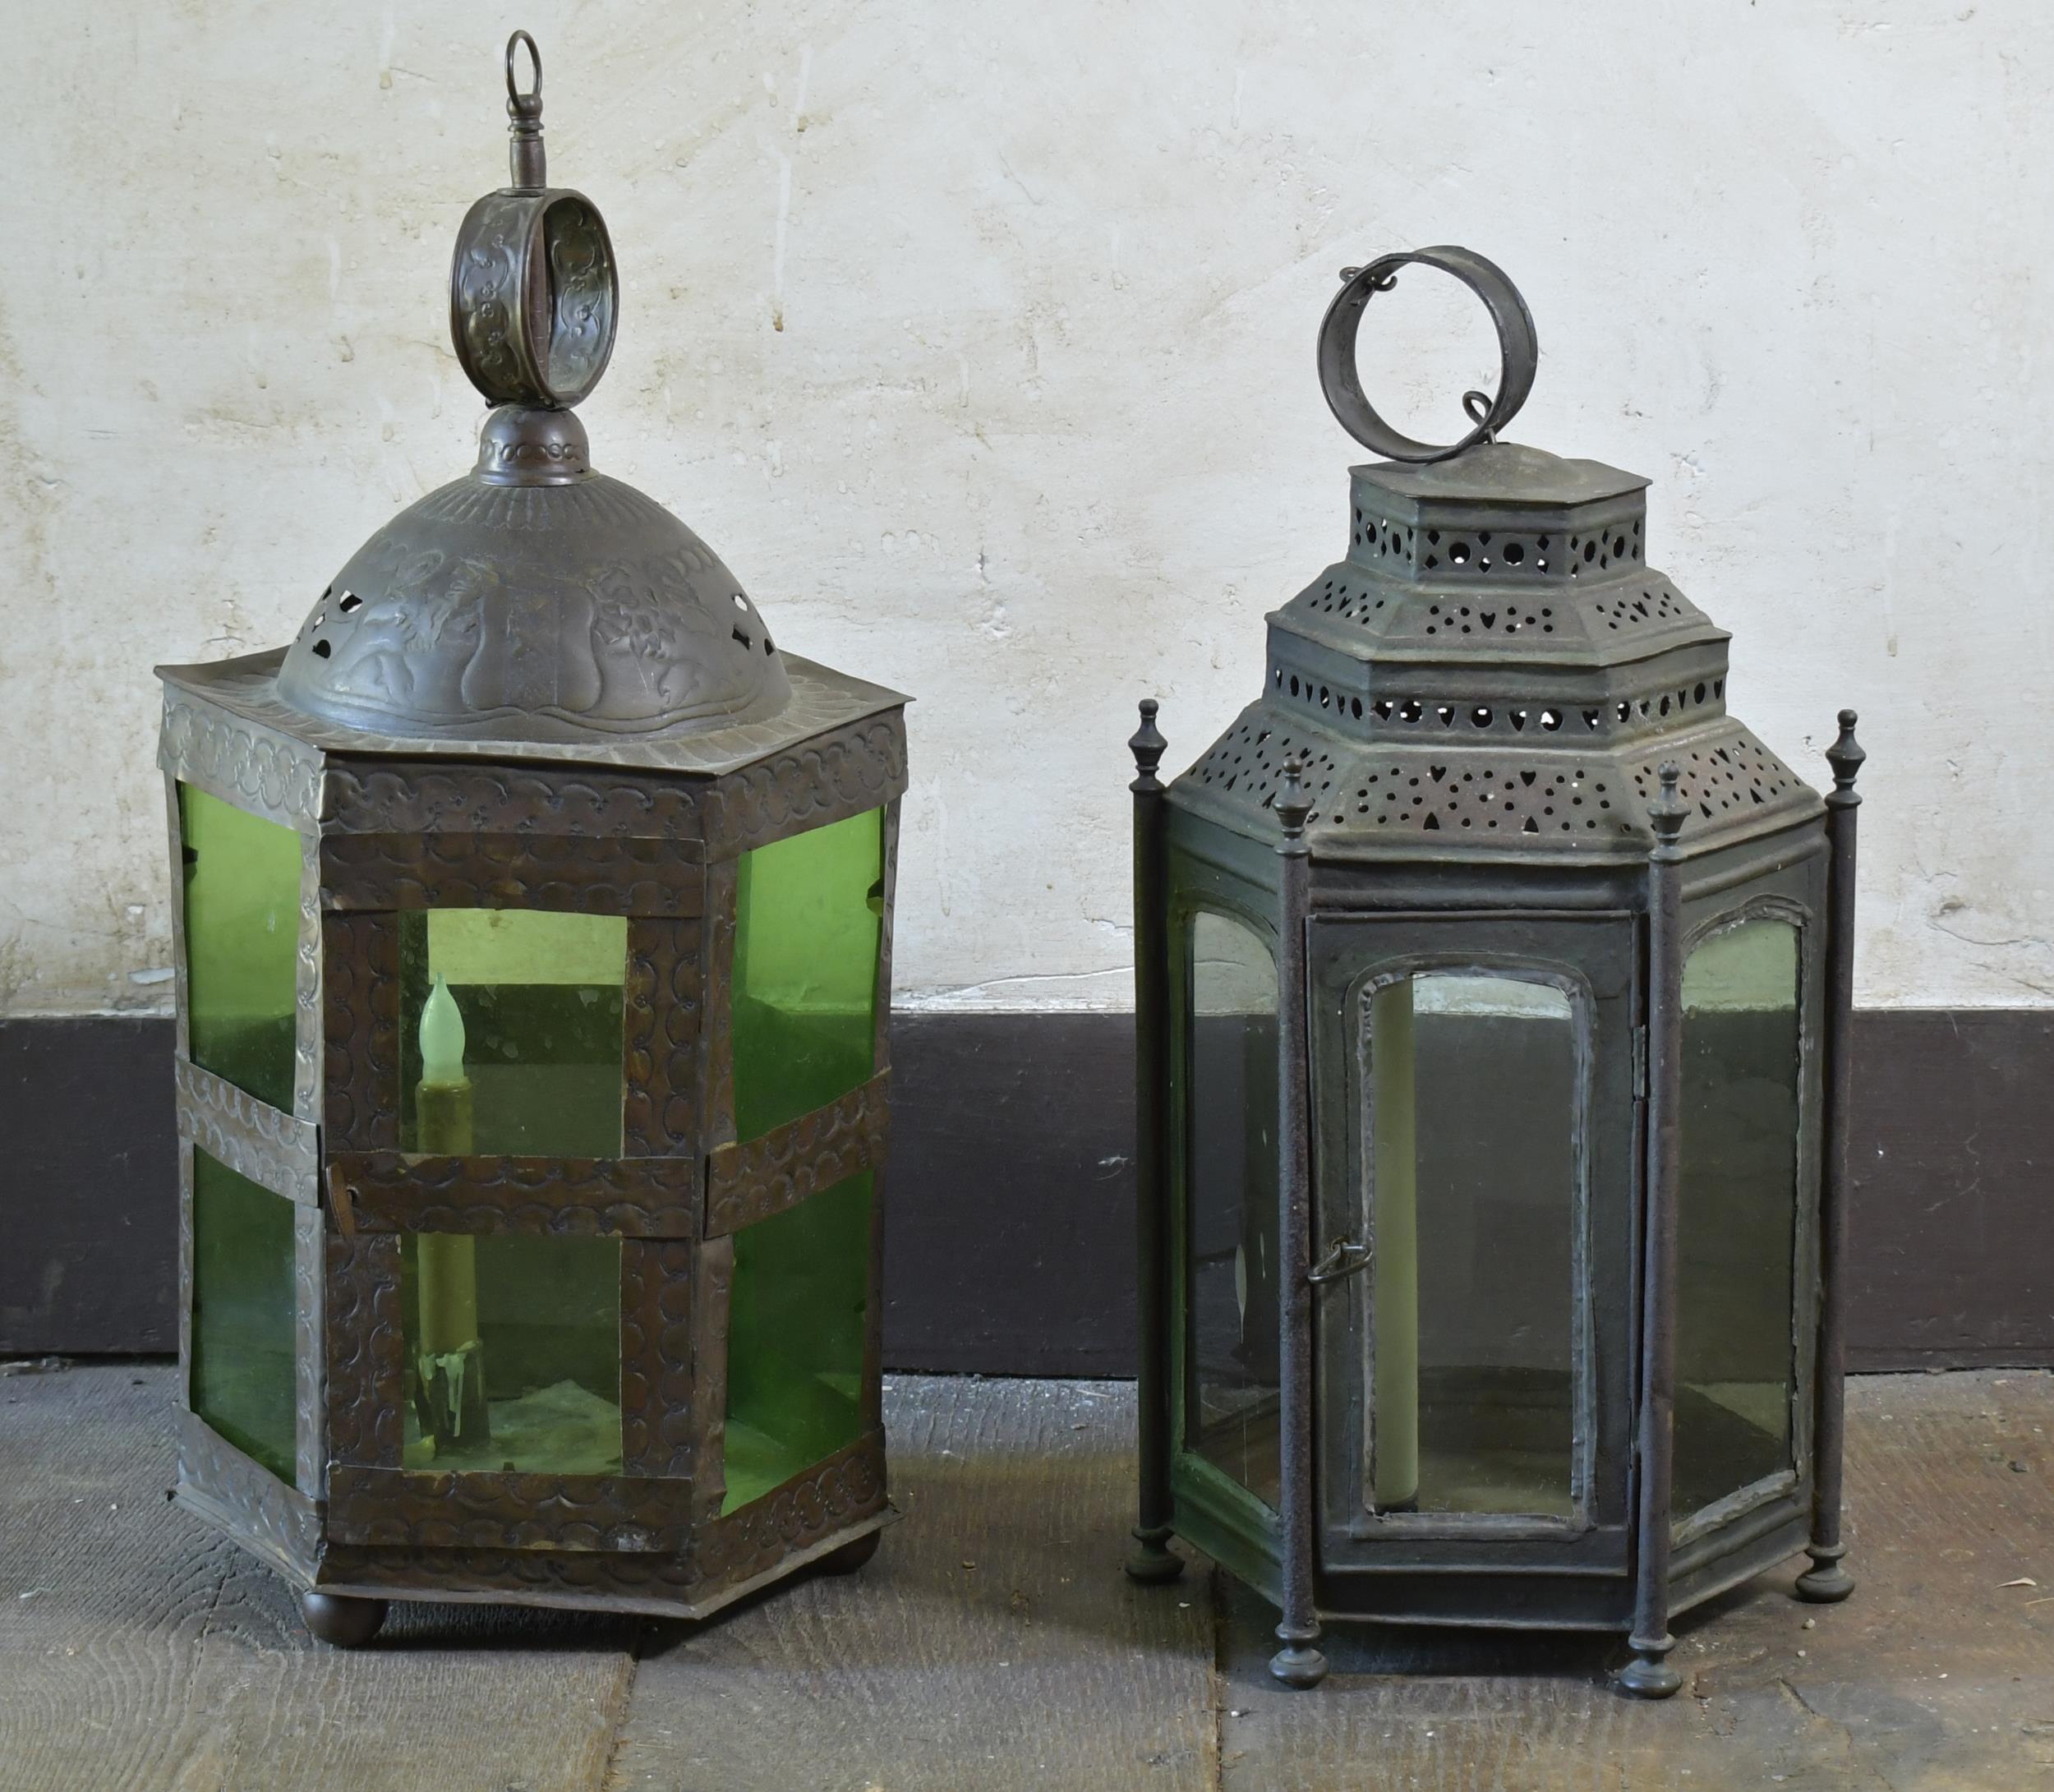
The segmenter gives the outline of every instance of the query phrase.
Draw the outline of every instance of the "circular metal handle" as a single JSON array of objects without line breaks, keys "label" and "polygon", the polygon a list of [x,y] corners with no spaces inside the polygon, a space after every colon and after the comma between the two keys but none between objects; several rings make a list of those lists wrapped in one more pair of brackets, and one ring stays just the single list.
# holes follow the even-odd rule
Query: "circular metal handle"
[{"label": "circular metal handle", "polygon": [[[542,85],[542,68],[538,49],[532,37],[525,30],[516,30],[509,39],[505,53],[505,71],[509,111],[518,114],[532,106],[539,109]],[[518,47],[527,48],[533,71],[532,86],[524,94],[518,85],[515,65],[515,53]]]},{"label": "circular metal handle", "polygon": [[[1519,410],[1531,390],[1537,366],[1538,344],[1532,318],[1521,294],[1501,269],[1483,256],[1456,246],[1439,246],[1383,256],[1363,267],[1342,269],[1343,283],[1321,321],[1316,356],[1322,389],[1333,414],[1352,437],[1371,452],[1389,460],[1421,463],[1448,459],[1483,440],[1494,439]],[[1435,268],[1459,279],[1482,300],[1494,322],[1500,347],[1501,371],[1496,394],[1464,394],[1464,405],[1475,426],[1462,439],[1448,446],[1424,443],[1402,434],[1382,418],[1362,392],[1356,362],[1356,339],[1363,313],[1373,295],[1394,287],[1398,270],[1412,263]]]}]

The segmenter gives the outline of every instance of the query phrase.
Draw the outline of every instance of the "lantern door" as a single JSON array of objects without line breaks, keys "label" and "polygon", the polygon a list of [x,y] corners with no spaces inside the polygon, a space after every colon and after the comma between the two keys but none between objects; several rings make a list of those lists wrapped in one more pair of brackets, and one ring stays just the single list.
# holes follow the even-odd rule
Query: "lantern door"
[{"label": "lantern door", "polygon": [[1627,1559],[1627,1472],[1637,1239],[1633,1194],[1642,1122],[1633,916],[1577,918],[1499,915],[1318,919],[1311,924],[1315,1324],[1320,1372],[1319,1445],[1323,1564],[1329,1569],[1550,1564],[1622,1573]]}]

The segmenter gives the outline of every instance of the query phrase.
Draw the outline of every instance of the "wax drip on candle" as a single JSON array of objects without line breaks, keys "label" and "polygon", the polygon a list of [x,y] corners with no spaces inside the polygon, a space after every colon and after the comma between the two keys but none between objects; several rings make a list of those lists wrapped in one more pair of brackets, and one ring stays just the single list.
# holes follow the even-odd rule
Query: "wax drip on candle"
[{"label": "wax drip on candle", "polygon": [[463,1066],[465,1032],[463,1017],[442,974],[437,974],[421,1013],[418,1034],[422,1058],[421,1082],[426,1085],[450,1087],[466,1083]]}]

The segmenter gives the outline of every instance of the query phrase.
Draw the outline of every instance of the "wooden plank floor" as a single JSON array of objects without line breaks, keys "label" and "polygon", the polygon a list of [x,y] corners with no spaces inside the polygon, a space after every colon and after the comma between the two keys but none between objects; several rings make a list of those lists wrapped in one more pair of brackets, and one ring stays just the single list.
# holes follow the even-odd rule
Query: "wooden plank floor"
[{"label": "wooden plank floor", "polygon": [[311,1642],[282,1584],[163,1499],[172,1476],[167,1367],[108,1365],[0,1375],[0,1792],[385,1787],[442,1792],[777,1792],[1034,1788],[1430,1789],[1430,1792],[1551,1792],[1551,1789],[1992,1789],[2054,1787],[2054,1382],[2029,1372],[1863,1379],[1850,1389],[1853,1602],[1835,1609],[1798,1605],[1780,1570],[1679,1626],[1686,1692],[1665,1707],[1626,1701],[1608,1683],[1617,1651],[1605,1642],[1374,1631],[1330,1638],[1338,1672],[1319,1693],[1287,1694],[1266,1679],[1269,1612],[1203,1564],[1172,1587],[1134,1589],[1118,1574],[1131,1487],[1131,1393],[1119,1384],[902,1379],[889,1393],[899,1524],[863,1574],[790,1587],[700,1628],[475,1607],[397,1606],[379,1647],[348,1655]]}]

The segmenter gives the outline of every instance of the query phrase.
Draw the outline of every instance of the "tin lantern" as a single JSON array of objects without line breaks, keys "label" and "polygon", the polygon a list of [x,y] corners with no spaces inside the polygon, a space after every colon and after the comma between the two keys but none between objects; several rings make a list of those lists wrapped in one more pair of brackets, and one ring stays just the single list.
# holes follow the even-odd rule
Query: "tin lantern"
[{"label": "tin lantern", "polygon": [[[1379,463],[1354,468],[1347,553],[1271,617],[1261,695],[1184,776],[1163,786],[1154,703],[1134,739],[1143,1353],[1138,1579],[1173,1577],[1180,1533],[1282,1608],[1273,1673],[1298,1687],[1322,1678],[1321,1618],[1628,1632],[1624,1686],[1648,1698],[1675,1691],[1669,1618],[1803,1549],[1802,1596],[1836,1601],[1852,1587],[1840,1563],[1841,1265],[1855,851],[1855,717],[1844,712],[1825,802],[1727,712],[1728,638],[1645,558],[1645,479],[1498,440],[1531,389],[1538,351],[1527,306],[1500,269],[1466,250],[1434,247],[1347,270],[1318,342],[1329,405]],[[1465,399],[1474,427],[1451,447],[1401,435],[1365,399],[1354,356],[1364,309],[1413,265],[1453,274],[1488,306],[1503,350],[1499,391]]]},{"label": "tin lantern", "polygon": [[805,1565],[859,1566],[887,1518],[880,1405],[877,1224],[887,1123],[889,962],[905,698],[785,652],[739,583],[700,538],[647,495],[593,470],[574,407],[605,371],[619,312],[614,249],[595,205],[545,181],[539,58],[523,33],[507,47],[513,181],[474,205],[459,229],[449,292],[456,354],[489,405],[476,468],[383,526],[328,584],[285,650],[159,672],[175,890],[184,1380],[177,1498],[292,1581],[315,1633],[348,1644],[374,1634],[389,1596],[618,1609],[692,1618]]}]

